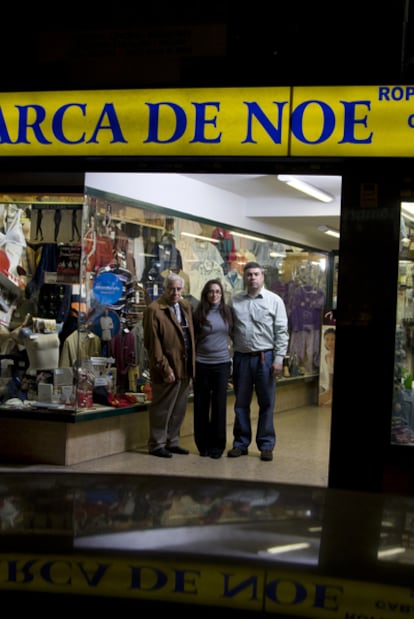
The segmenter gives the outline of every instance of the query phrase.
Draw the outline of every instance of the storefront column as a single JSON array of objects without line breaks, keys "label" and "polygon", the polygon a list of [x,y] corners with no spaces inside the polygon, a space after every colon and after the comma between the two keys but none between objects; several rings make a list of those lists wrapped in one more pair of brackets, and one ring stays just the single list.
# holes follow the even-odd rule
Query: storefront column
[{"label": "storefront column", "polygon": [[329,487],[363,491],[382,491],[384,468],[389,450],[394,372],[395,312],[396,308],[400,215],[400,182],[398,174],[393,174],[388,164],[375,162],[372,167],[351,162],[346,165],[342,182],[341,235],[339,256],[335,367],[330,456]]}]

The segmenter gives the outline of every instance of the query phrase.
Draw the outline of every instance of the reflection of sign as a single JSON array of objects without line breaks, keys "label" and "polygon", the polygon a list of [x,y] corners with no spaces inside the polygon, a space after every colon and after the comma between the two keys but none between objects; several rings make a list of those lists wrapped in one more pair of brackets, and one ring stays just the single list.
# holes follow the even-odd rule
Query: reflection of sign
[{"label": "reflection of sign", "polygon": [[[94,552],[93,578],[85,576],[91,571],[91,540],[87,537],[82,547],[82,537],[78,543],[81,548],[86,548],[81,556],[74,558],[74,554],[19,553],[19,576],[30,569],[30,590],[43,594],[52,581],[54,592],[66,595],[78,595],[111,599],[132,601],[137,604],[149,601],[176,604],[187,617],[186,604],[197,617],[207,613],[201,612],[212,605],[233,616],[244,611],[244,616],[251,612],[254,616],[316,618],[323,616],[331,618],[346,617],[385,617],[392,619],[412,616],[412,587],[372,582],[367,578],[356,580],[318,575],[318,579],[309,571],[288,570],[280,567],[271,569],[263,565],[234,564],[229,559],[198,561],[184,557],[175,561],[169,557],[163,560],[143,558],[137,553],[138,558],[132,561],[101,550]],[[16,573],[16,553],[4,553],[0,555],[2,570],[2,591],[25,592],[23,577],[12,579],[6,575]],[[105,523],[111,503],[102,500],[93,502],[79,499],[79,514],[88,521],[84,514],[98,514]],[[196,604],[202,609],[198,614],[195,608]],[[139,579],[145,573],[144,583]],[[156,586],[149,587],[155,581]]]},{"label": "reflection of sign", "polygon": [[114,304],[121,297],[123,289],[122,283],[116,274],[112,273],[104,273],[97,276],[93,286],[93,291],[96,298],[100,303],[107,305]]}]

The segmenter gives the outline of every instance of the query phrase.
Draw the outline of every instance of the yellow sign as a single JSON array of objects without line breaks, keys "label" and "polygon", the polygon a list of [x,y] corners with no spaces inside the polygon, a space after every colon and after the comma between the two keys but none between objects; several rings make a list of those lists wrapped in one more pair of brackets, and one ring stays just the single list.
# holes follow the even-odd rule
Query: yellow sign
[{"label": "yellow sign", "polygon": [[18,554],[0,555],[0,591],[56,593],[122,598],[241,609],[285,616],[334,619],[342,619],[346,617],[368,617],[372,619],[399,619],[403,616],[412,616],[414,612],[414,592],[406,587],[338,579],[311,572],[303,573],[272,568],[271,564],[258,566],[221,560],[217,562],[211,561],[159,560],[131,555],[127,557],[104,556]]},{"label": "yellow sign", "polygon": [[291,117],[291,156],[323,157],[412,157],[414,153],[414,86],[371,86],[367,87],[342,87],[294,88]]},{"label": "yellow sign", "polygon": [[414,157],[414,86],[395,86],[381,86],[224,88],[42,92],[26,93],[0,93],[0,156],[67,156],[213,157]]}]

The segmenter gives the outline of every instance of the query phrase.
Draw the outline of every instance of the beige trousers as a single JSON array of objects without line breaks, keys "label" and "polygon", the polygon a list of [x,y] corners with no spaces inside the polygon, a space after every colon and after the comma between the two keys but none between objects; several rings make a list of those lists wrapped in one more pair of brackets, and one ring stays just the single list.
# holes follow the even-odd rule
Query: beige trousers
[{"label": "beige trousers", "polygon": [[187,407],[190,381],[190,378],[172,383],[152,384],[152,400],[148,407],[149,415],[149,434],[148,449],[151,451],[163,447],[175,447],[179,445],[180,431],[185,415]]}]

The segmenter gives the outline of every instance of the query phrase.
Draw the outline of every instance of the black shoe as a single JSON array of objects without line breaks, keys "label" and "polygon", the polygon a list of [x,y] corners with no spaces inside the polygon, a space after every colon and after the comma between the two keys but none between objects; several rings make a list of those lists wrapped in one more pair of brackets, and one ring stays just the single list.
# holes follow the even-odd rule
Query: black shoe
[{"label": "black shoe", "polygon": [[270,450],[265,450],[261,451],[260,459],[263,461],[272,461],[273,459],[273,452]]},{"label": "black shoe", "polygon": [[170,458],[173,456],[172,455],[169,450],[166,449],[162,447],[157,449],[156,449],[149,452],[149,454],[154,456],[166,458]]},{"label": "black shoe", "polygon": [[208,457],[210,454],[208,450],[201,450],[199,453],[200,456],[203,457]]},{"label": "black shoe", "polygon": [[188,455],[190,453],[189,450],[182,448],[178,446],[174,446],[176,447],[167,447],[167,450],[172,454]]},{"label": "black shoe", "polygon": [[248,451],[246,447],[246,449],[235,447],[228,451],[227,456],[232,458],[239,457],[243,455],[248,455]]},{"label": "black shoe", "polygon": [[222,452],[221,451],[213,450],[209,453],[210,457],[214,459],[218,459],[221,458],[222,454]]}]

